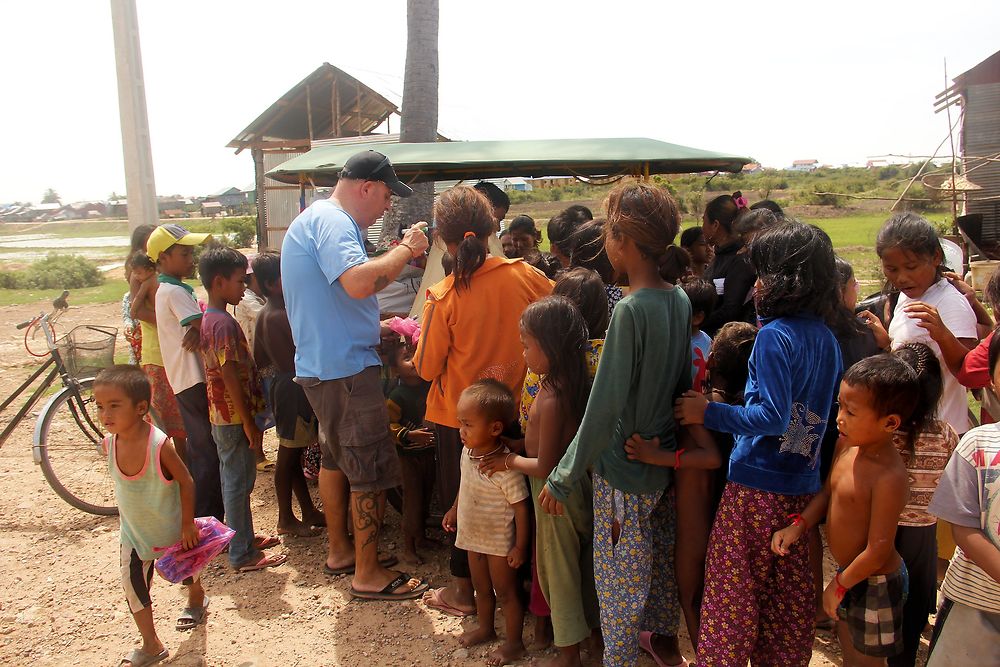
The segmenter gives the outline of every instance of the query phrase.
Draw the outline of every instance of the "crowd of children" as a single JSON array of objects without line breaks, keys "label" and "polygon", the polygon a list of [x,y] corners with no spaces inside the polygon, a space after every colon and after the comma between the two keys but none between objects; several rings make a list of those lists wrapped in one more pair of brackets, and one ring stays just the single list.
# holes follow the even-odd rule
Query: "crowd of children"
[{"label": "crowd of children", "polygon": [[[992,424],[970,430],[965,388],[1000,386],[1000,342],[989,331],[993,323],[972,289],[947,267],[933,227],[917,214],[896,214],[882,226],[875,246],[887,284],[884,301],[855,315],[859,283],[822,229],[787,218],[773,201],[750,205],[739,192],[709,201],[701,225],[679,233],[680,210],[665,189],[630,181],[613,188],[598,220],[584,207],[571,207],[548,222],[552,254],[538,252],[539,231],[528,216],[515,217],[503,236],[506,259],[487,254],[500,216],[488,192],[458,185],[440,196],[435,208],[435,232],[448,251],[448,276],[428,291],[418,339],[382,332],[388,424],[400,462],[402,486],[388,498],[402,512],[403,560],[422,563],[435,493],[446,533],[454,533],[449,585],[424,592],[425,606],[456,616],[478,616],[459,639],[467,647],[496,640],[495,612],[503,609],[503,640],[487,661],[494,666],[516,661],[527,652],[522,631],[526,610],[536,616],[535,645],[551,641],[559,650],[551,665],[579,665],[587,652],[611,666],[634,665],[643,649],[660,665],[808,665],[816,630],[835,627],[846,665],[914,666],[930,613],[937,613],[928,665],[990,665],[1000,661],[1000,432]],[[136,366],[103,371],[94,387],[122,518],[122,581],[143,642],[122,664],[149,665],[167,656],[153,627],[149,590],[154,547],[197,541],[193,517],[214,515],[235,530],[228,561],[240,572],[278,566],[286,556],[266,553],[279,539],[255,533],[249,500],[258,470],[262,429],[274,424],[279,444],[274,476],[280,534],[314,536],[326,521],[313,503],[302,467],[303,451],[316,443],[321,426],[295,372],[295,350],[277,253],[263,252],[252,259],[217,245],[201,249],[197,269],[209,299],[203,310],[187,282],[204,236],[165,224],[130,257],[127,314],[138,321]],[[202,623],[209,601],[194,578],[178,630]],[[683,658],[677,638],[682,615],[696,655]],[[938,595],[938,555],[948,559],[951,534],[957,547]],[[824,536],[838,569],[828,581],[822,570]],[[1000,294],[1000,276],[992,277],[986,296]]]}]

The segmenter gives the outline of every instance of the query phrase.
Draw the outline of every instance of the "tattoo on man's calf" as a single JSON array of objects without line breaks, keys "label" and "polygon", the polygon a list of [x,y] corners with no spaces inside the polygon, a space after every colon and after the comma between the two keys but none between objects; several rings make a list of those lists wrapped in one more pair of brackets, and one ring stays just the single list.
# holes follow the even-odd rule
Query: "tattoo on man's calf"
[{"label": "tattoo on man's calf", "polygon": [[378,515],[377,492],[364,492],[355,495],[354,509],[355,540],[360,533],[367,532],[363,546],[367,546],[377,542],[381,525]]}]

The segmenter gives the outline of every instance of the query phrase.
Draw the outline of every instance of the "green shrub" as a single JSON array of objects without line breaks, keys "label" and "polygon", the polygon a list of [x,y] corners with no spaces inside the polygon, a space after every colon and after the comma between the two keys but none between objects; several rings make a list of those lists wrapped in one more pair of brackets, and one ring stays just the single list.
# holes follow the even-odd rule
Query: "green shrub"
[{"label": "green shrub", "polygon": [[249,216],[243,216],[239,217],[234,217],[224,218],[222,222],[222,228],[230,243],[233,247],[240,248],[250,247],[253,243],[257,233],[256,226],[256,219]]},{"label": "green shrub", "polygon": [[81,256],[50,253],[46,258],[38,261],[24,271],[0,271],[0,288],[11,289],[75,289],[98,286],[104,283],[105,277],[95,264]]}]

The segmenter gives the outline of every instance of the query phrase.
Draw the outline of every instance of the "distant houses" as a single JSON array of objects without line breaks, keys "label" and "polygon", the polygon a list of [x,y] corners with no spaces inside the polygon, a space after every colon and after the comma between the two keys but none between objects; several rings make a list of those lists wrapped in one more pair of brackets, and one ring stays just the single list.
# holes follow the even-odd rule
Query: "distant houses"
[{"label": "distant houses", "polygon": [[[116,219],[126,218],[128,214],[127,200],[123,197],[102,201],[82,201],[69,204],[56,203],[36,204],[24,203],[0,204],[0,222],[46,222],[111,218]],[[174,219],[178,218],[252,215],[256,203],[255,190],[253,185],[242,189],[235,187],[224,188],[210,195],[199,197],[186,197],[175,195],[157,197],[157,208],[161,219]]]},{"label": "distant houses", "polygon": [[815,159],[802,159],[798,160],[794,160],[792,165],[787,169],[791,171],[810,172],[816,170],[819,166],[819,161]]},{"label": "distant houses", "polygon": [[46,222],[88,219],[95,219],[107,217],[108,213],[107,203],[100,201],[82,201],[69,204],[64,204],[57,202],[33,205],[29,204],[18,204],[0,205],[0,221],[7,222]]}]

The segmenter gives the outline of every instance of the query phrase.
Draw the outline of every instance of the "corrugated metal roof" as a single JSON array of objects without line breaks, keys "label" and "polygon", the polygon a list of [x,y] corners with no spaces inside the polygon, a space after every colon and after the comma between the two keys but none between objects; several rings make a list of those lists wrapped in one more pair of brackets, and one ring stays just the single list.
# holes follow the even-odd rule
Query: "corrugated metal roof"
[{"label": "corrugated metal roof", "polygon": [[[962,134],[963,155],[977,157],[995,156],[1000,153],[1000,82],[991,84],[971,85],[965,91],[966,103]],[[987,241],[1000,242],[1000,200],[994,199],[1000,196],[1000,162],[986,162],[965,157],[963,161],[967,177],[982,188],[968,195],[967,213],[983,213],[983,238]]]},{"label": "corrugated metal roof", "polygon": [[[358,135],[368,134],[378,127],[393,113],[398,113],[398,107],[376,91],[342,70],[327,63],[323,64],[278,99],[233,139],[226,146],[241,150],[258,141],[280,141],[299,140],[308,142],[311,137]],[[333,127],[334,103],[334,85],[340,116],[339,127]],[[312,133],[310,133],[309,112],[310,108],[312,113]]]}]

